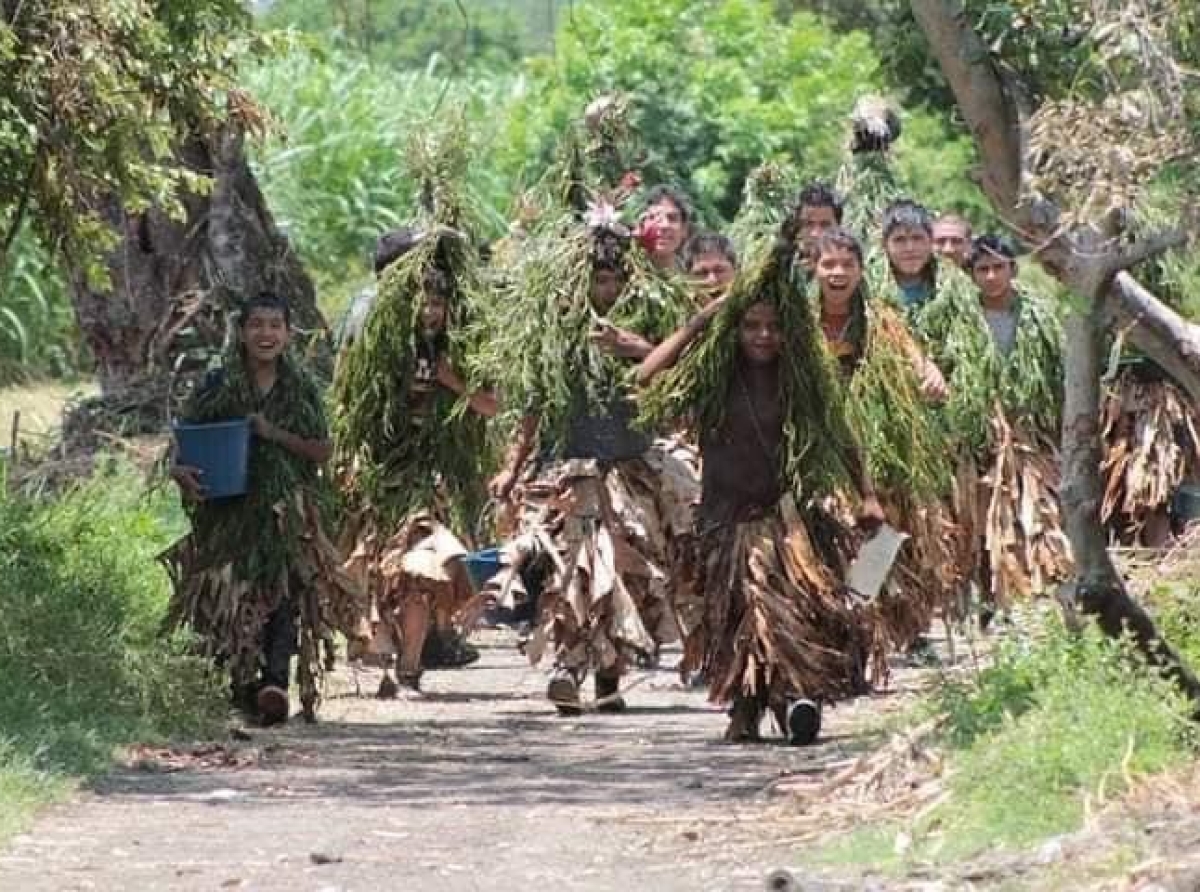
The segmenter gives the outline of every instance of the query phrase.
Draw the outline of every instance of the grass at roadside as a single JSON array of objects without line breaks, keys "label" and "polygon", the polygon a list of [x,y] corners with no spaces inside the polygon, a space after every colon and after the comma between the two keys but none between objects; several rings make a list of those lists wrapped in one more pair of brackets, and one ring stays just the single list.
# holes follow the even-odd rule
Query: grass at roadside
[{"label": "grass at roadside", "polygon": [[[1077,636],[1068,632],[1054,612],[1033,629],[1008,632],[987,667],[965,679],[946,679],[918,709],[920,718],[935,714],[943,719],[936,743],[945,759],[942,800],[909,820],[863,826],[804,853],[809,865],[853,866],[895,875],[925,864],[953,864],[978,857],[1035,848],[1046,839],[1081,828],[1088,810],[1121,795],[1141,778],[1184,764],[1197,755],[1197,730],[1189,719],[1190,706],[1178,692],[1122,644],[1105,639],[1094,629]],[[1172,611],[1187,613],[1184,604],[1163,607],[1164,626],[1179,629],[1187,620],[1173,617]]]},{"label": "grass at roadside", "polygon": [[207,663],[187,655],[187,641],[162,637],[159,632],[167,600],[168,579],[153,557],[182,530],[182,518],[172,493],[145,493],[142,477],[125,466],[109,465],[71,492],[40,500],[0,493],[0,679],[0,839],[25,825],[36,808],[109,766],[116,747],[133,742],[211,734],[225,713],[220,684]]}]

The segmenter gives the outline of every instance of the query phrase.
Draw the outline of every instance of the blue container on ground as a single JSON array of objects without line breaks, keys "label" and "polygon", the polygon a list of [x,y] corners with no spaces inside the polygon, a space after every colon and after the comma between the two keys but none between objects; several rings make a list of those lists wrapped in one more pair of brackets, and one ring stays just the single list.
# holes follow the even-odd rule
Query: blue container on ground
[{"label": "blue container on ground", "polygon": [[1172,501],[1172,512],[1177,522],[1184,525],[1200,521],[1200,484],[1181,484],[1174,493]]},{"label": "blue container on ground", "polygon": [[500,571],[502,564],[499,548],[493,547],[466,554],[462,559],[473,587],[477,591]]},{"label": "blue container on ground", "polygon": [[248,473],[251,429],[248,417],[220,422],[200,424],[175,424],[173,428],[177,446],[177,464],[198,468],[201,472],[200,481],[204,488],[206,498],[214,499],[244,495],[248,488]]}]

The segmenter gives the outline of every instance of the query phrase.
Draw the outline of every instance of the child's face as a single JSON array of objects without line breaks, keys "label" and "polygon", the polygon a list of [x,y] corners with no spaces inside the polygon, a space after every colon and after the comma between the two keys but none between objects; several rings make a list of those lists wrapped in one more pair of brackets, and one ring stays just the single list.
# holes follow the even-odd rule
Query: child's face
[{"label": "child's face", "polygon": [[604,313],[611,309],[615,304],[621,293],[624,283],[623,277],[617,270],[605,268],[597,268],[592,271],[591,294],[592,304],[597,311]]},{"label": "child's face", "polygon": [[855,253],[849,248],[830,246],[820,252],[816,263],[815,274],[820,287],[822,302],[842,304],[849,300],[862,280],[862,267]]},{"label": "child's face", "polygon": [[682,210],[671,199],[663,198],[647,208],[644,217],[647,221],[653,222],[659,231],[659,239],[656,253],[674,255],[678,253],[687,238],[688,233]]},{"label": "child's face", "polygon": [[776,307],[766,303],[757,303],[750,306],[743,316],[739,326],[739,342],[742,353],[749,362],[756,365],[769,365],[778,359],[783,345],[782,329]]},{"label": "child's face", "polygon": [[838,225],[836,212],[833,207],[825,205],[802,205],[799,211],[799,231],[802,263],[810,268],[815,259],[816,247],[822,236]]},{"label": "child's face", "polygon": [[719,251],[712,251],[700,254],[693,258],[690,265],[689,274],[698,284],[701,289],[708,293],[719,294],[726,291],[735,278],[736,269],[727,256]]},{"label": "child's face", "polygon": [[270,363],[278,359],[285,351],[290,340],[290,328],[282,310],[255,306],[243,323],[240,332],[241,342],[248,357],[253,361],[259,363]]},{"label": "child's face", "polygon": [[1002,300],[1010,294],[1015,273],[1015,265],[1008,257],[988,252],[982,252],[982,256],[977,259],[971,271],[972,277],[984,296],[994,301]]},{"label": "child's face", "polygon": [[920,275],[924,271],[932,256],[932,237],[923,228],[902,226],[893,230],[885,239],[885,250],[891,263],[901,275],[913,277]]},{"label": "child's face", "polygon": [[447,323],[447,303],[442,296],[428,291],[423,300],[421,319],[423,333],[427,336],[434,336],[444,331]]}]

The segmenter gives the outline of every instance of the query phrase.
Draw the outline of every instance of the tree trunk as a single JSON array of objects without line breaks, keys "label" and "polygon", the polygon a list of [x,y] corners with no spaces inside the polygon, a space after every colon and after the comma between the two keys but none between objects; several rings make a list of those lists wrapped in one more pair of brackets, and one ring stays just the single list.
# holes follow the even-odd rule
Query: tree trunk
[{"label": "tree trunk", "polygon": [[1103,489],[1100,467],[1102,456],[1099,418],[1105,325],[1103,303],[1098,299],[1072,309],[1065,322],[1066,345],[1065,360],[1066,379],[1062,441],[1062,485],[1060,491],[1067,529],[1077,569],[1073,586],[1074,602],[1084,614],[1093,616],[1106,634],[1115,638],[1130,633],[1137,647],[1168,674],[1197,706],[1196,716],[1200,719],[1200,681],[1158,633],[1149,615],[1130,597],[1107,549],[1107,537],[1100,519]]},{"label": "tree trunk", "polygon": [[122,238],[106,262],[112,290],[92,289],[82,268],[70,266],[73,302],[80,329],[94,357],[101,395],[74,408],[63,426],[66,448],[91,447],[99,430],[123,436],[162,431],[178,401],[196,375],[226,343],[231,313],[243,299],[265,290],[287,299],[301,337],[297,340],[320,376],[329,375],[332,357],[327,326],[317,306],[314,286],[286,238],[278,231],[245,156],[241,133],[229,130],[210,140],[195,138],[178,150],[179,163],[214,178],[210,195],[183,194],[184,219],[176,221],[157,208],[131,215],[114,200],[105,205],[105,217]]}]

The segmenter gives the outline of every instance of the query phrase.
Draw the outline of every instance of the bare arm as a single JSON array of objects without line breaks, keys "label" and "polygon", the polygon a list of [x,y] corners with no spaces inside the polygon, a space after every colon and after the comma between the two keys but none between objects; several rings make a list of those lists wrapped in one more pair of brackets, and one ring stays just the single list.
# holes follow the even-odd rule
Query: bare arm
[{"label": "bare arm", "polygon": [[524,417],[519,426],[517,438],[504,463],[504,468],[489,482],[489,491],[494,498],[507,499],[535,445],[539,423],[539,416],[531,414]]},{"label": "bare arm", "polygon": [[706,327],[708,323],[724,303],[724,297],[709,302],[680,328],[652,350],[641,362],[636,373],[636,382],[638,386],[646,386],[652,382],[654,378],[674,365],[685,350]]},{"label": "bare arm", "polygon": [[653,343],[634,332],[605,323],[600,323],[590,335],[592,341],[600,347],[618,358],[641,361],[654,349]]},{"label": "bare arm", "polygon": [[437,379],[440,384],[459,396],[466,396],[469,408],[481,416],[489,418],[494,417],[498,409],[498,400],[494,392],[489,390],[482,390],[467,394],[467,387],[461,377],[444,356],[439,361],[437,372]]}]

